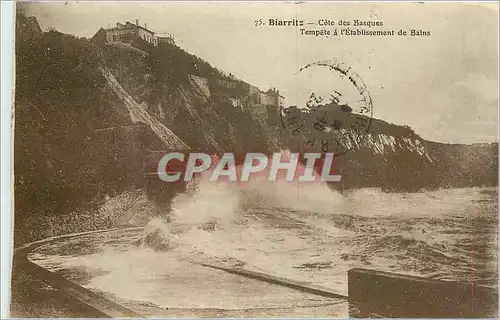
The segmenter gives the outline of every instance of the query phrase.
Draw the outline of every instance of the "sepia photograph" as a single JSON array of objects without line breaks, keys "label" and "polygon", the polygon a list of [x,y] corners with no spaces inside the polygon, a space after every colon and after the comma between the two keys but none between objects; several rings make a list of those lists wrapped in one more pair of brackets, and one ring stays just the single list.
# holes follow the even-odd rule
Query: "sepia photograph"
[{"label": "sepia photograph", "polygon": [[9,316],[15,318],[498,318],[498,115],[499,2],[249,2],[19,1],[14,4],[13,64],[13,79],[12,132],[12,230]]}]

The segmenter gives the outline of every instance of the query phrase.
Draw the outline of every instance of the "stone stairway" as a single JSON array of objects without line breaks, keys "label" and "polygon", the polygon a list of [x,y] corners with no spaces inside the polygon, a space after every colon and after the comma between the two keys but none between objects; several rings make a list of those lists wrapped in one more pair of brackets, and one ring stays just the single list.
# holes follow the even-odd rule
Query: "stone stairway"
[{"label": "stone stairway", "polygon": [[157,119],[149,114],[140,104],[136,102],[124,88],[120,84],[107,67],[99,67],[99,69],[109,85],[124,103],[129,112],[131,118],[134,123],[140,122],[146,124],[165,145],[170,150],[181,151],[185,151],[191,148],[183,141],[171,130]]}]

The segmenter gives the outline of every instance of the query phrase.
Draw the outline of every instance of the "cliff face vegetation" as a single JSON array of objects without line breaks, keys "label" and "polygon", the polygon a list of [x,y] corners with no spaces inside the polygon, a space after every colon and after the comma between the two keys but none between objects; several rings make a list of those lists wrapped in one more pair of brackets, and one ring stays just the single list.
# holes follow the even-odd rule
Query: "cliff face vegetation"
[{"label": "cliff face vegetation", "polygon": [[[166,150],[165,146],[151,128],[134,120],[118,96],[110,88],[99,69],[105,67],[137,103],[149,114],[171,130],[193,150],[213,152],[268,152],[281,150],[301,151],[312,136],[331,140],[331,133],[313,128],[317,113],[327,112],[334,118],[340,116],[338,108],[323,106],[310,113],[294,110],[308,125],[300,139],[283,126],[277,108],[264,105],[257,100],[258,89],[214,67],[173,44],[162,44],[156,48],[137,38],[122,43],[106,44],[53,31],[43,32],[32,26],[34,22],[20,13],[17,18],[16,46],[15,141],[15,242],[20,243],[41,238],[44,223],[61,224],[54,234],[65,232],[64,223],[54,217],[72,215],[85,230],[105,227],[107,222],[99,215],[97,210],[106,197],[116,195],[128,189],[146,188],[154,202],[168,205],[171,197],[182,190],[182,186],[173,186],[150,179],[158,153]],[[416,190],[421,188],[460,187],[480,185],[496,185],[498,144],[465,146],[440,144],[423,140],[409,128],[374,119],[362,144],[356,145],[356,131],[346,130],[338,140],[345,146],[351,146],[352,150],[334,160],[335,170],[342,175],[342,183],[332,186],[345,188],[380,187],[391,191]],[[306,147],[311,151],[322,152],[321,144]],[[340,114],[348,119],[350,114]]]},{"label": "cliff face vegetation", "polygon": [[[254,119],[250,102],[243,99],[249,96],[244,82],[231,78],[202,60],[186,52],[172,44],[162,44],[158,47],[152,47],[138,38],[130,43],[135,48],[141,48],[142,52],[136,51],[127,46],[119,45],[102,45],[102,50],[105,63],[128,92],[153,115],[174,131],[179,137],[195,150],[243,152],[256,151],[265,152],[276,148],[276,144],[270,145],[264,130],[265,126]],[[240,105],[236,106],[231,102],[238,99]],[[223,83],[230,83],[231,87],[226,87]]]},{"label": "cliff face vegetation", "polygon": [[[97,209],[106,196],[112,196],[127,188],[134,188],[143,186],[142,157],[148,144],[154,137],[142,127],[133,125],[114,95],[107,90],[104,79],[98,69],[99,51],[87,40],[53,31],[38,33],[32,29],[23,14],[17,16],[16,49],[15,134],[14,150],[15,200],[15,243],[36,239],[47,226],[43,221],[47,222],[49,217],[72,214],[84,217],[92,214],[92,219],[83,217],[79,223],[87,229],[99,228],[106,224],[97,215]],[[53,221],[62,230],[67,227],[62,222]]]},{"label": "cliff face vegetation", "polygon": [[[87,39],[64,34],[53,30],[44,33],[33,27],[32,20],[19,13],[17,17],[16,44],[15,139],[14,153],[15,197],[15,242],[20,243],[40,238],[47,226],[43,223],[60,224],[58,233],[66,232],[67,227],[53,216],[88,217],[80,222],[83,230],[105,227],[107,222],[100,217],[97,209],[107,197],[116,195],[127,189],[147,187],[156,200],[167,203],[179,190],[179,186],[167,186],[147,178],[152,168],[147,162],[149,155],[166,149],[159,138],[145,125],[133,121],[122,102],[109,87],[99,69],[100,65],[108,67],[126,90],[151,114],[171,129],[195,151],[264,151],[268,149],[264,126],[254,119],[248,109],[233,107],[227,91],[240,89],[219,87],[218,81],[228,77],[205,62],[172,45],[154,48],[136,39],[120,47],[96,44]],[[209,97],[204,96],[189,76],[206,76],[214,93]]]}]

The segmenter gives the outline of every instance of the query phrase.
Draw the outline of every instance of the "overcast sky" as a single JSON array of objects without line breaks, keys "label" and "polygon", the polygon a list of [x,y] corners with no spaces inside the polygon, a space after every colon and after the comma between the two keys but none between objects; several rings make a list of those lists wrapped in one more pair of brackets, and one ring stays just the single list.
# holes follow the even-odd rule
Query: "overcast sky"
[{"label": "overcast sky", "polygon": [[[178,45],[217,67],[265,90],[275,86],[286,98],[287,104],[303,103],[304,94],[326,87],[349,91],[349,87],[343,80],[321,70],[313,70],[297,75],[297,71],[307,63],[334,58],[347,64],[359,74],[368,87],[373,100],[374,116],[393,123],[410,126],[424,138],[440,142],[463,143],[498,141],[498,4],[419,3],[304,3],[298,4],[286,3],[174,3],[166,4],[159,2],[137,3],[106,3],[30,3],[27,9],[28,13],[36,16],[43,29],[54,28],[62,32],[90,38],[100,27],[114,26],[118,22],[139,20],[141,24],[158,33],[168,33],[173,35]],[[344,20],[372,20],[383,21],[385,29],[418,29],[431,31],[430,37],[328,37],[301,36],[296,28],[270,27],[255,27],[254,20],[271,18],[304,20],[315,22],[319,19]],[[357,99],[346,94],[347,99]]]}]

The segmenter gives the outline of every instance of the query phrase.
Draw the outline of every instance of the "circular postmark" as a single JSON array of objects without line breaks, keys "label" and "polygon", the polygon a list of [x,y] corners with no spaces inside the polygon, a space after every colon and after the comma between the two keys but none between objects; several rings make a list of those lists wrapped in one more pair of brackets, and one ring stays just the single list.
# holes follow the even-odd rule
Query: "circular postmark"
[{"label": "circular postmark", "polygon": [[360,76],[345,63],[334,60],[328,60],[308,64],[297,71],[297,77],[307,72],[301,94],[304,98],[301,102],[301,106],[291,106],[280,110],[281,123],[284,129],[290,133],[293,139],[299,139],[302,148],[315,150],[319,149],[323,152],[333,152],[337,157],[351,150],[359,149],[369,132],[373,115],[373,105],[371,96],[366,85]]}]

